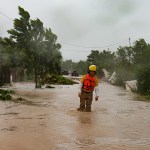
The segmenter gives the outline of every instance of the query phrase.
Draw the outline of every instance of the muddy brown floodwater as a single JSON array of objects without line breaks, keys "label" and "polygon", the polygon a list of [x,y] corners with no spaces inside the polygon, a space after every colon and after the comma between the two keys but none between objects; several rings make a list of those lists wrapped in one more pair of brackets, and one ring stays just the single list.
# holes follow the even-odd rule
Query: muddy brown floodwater
[{"label": "muddy brown floodwater", "polygon": [[142,101],[137,101],[136,95],[130,93],[119,87],[112,86],[107,83],[100,83],[100,101],[93,101],[92,112],[79,112],[75,110],[79,105],[79,99],[77,95],[77,85],[69,86],[58,86],[54,89],[34,89],[34,84],[30,83],[17,83],[11,88],[15,90],[18,97],[22,97],[26,99],[26,101],[20,102],[4,102],[0,101],[0,150],[150,150],[150,103]]}]

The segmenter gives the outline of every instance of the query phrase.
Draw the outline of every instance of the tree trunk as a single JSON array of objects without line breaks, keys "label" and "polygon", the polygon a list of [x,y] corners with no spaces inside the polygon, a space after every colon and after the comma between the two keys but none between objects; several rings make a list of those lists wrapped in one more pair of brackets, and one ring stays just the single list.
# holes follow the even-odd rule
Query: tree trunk
[{"label": "tree trunk", "polygon": [[38,75],[38,70],[36,65],[35,70],[35,88],[41,88],[41,83],[39,82]]},{"label": "tree trunk", "polygon": [[35,88],[38,88],[38,84],[37,73],[37,67],[35,65]]}]

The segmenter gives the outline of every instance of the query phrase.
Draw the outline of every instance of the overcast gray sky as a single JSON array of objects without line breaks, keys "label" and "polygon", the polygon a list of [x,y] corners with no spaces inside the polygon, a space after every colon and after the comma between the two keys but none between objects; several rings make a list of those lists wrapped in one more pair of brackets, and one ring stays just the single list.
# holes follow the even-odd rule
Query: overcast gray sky
[{"label": "overcast gray sky", "polygon": [[[64,59],[72,59],[73,61],[86,60],[88,55],[90,54],[91,49],[97,49],[101,51],[105,49],[108,50],[115,51],[120,44],[122,46],[129,45],[129,36],[131,39],[131,43],[140,38],[145,38],[146,42],[150,43],[150,31],[149,33],[150,25],[150,0],[0,0],[0,11],[8,16],[13,19],[18,17],[18,6],[22,7],[30,13],[32,19],[39,18],[43,22],[45,27],[51,28],[53,32],[58,36],[58,40],[62,46],[61,51]],[[7,36],[7,30],[13,28],[13,22],[6,17],[0,14],[0,36]]]}]

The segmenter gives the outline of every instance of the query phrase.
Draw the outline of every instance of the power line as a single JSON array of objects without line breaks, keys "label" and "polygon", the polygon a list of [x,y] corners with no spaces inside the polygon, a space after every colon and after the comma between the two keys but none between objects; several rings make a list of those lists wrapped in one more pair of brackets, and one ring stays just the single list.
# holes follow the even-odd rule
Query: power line
[{"label": "power line", "polygon": [[61,50],[63,51],[67,51],[74,52],[78,53],[76,52],[90,52],[92,50],[88,51],[83,51],[79,50],[81,51],[73,50]]},{"label": "power line", "polygon": [[92,49],[93,47],[93,49],[97,48],[98,49],[103,48],[112,47],[122,43],[126,41],[128,41],[128,38],[127,40],[123,40],[123,41],[112,44],[108,45],[100,46],[94,47],[96,46],[84,46],[72,44],[65,42],[57,41],[65,45],[71,46],[74,47],[86,48],[90,49],[88,48]]},{"label": "power line", "polygon": [[[109,47],[112,47],[122,43],[123,42],[127,41],[126,42],[129,40],[127,39],[128,40],[124,40],[120,42],[113,44],[103,46],[99,47],[93,47],[95,46],[91,47],[86,47],[77,45],[71,44],[65,42],[60,42],[59,40],[59,42],[64,44],[65,43],[66,45],[70,45],[74,47],[86,48],[91,49],[89,51],[85,50],[86,51],[82,50],[67,50],[65,49],[61,51],[65,51],[76,52],[89,52],[93,49],[91,48],[95,49],[94,48],[100,49],[101,48],[108,48],[109,51]],[[100,51],[100,50],[99,49],[99,51]]]},{"label": "power line", "polygon": [[[124,42],[128,40],[123,40],[125,41],[118,42],[113,44],[101,46],[96,46],[98,47],[92,46],[85,46],[77,45],[65,42],[57,41],[65,45],[71,46],[74,47],[78,47],[88,49],[95,49],[106,48],[115,46]],[[12,19],[4,13],[2,12],[0,12],[1,15],[7,18],[12,21],[14,20]],[[66,51],[73,51],[71,50],[63,50]],[[88,52],[86,51],[79,51],[82,52]],[[130,38],[129,39],[130,41]],[[130,44],[131,44],[131,43],[130,42]]]},{"label": "power line", "polygon": [[1,15],[7,18],[12,21],[14,20],[10,18],[10,17],[5,14],[1,12],[0,13]]}]

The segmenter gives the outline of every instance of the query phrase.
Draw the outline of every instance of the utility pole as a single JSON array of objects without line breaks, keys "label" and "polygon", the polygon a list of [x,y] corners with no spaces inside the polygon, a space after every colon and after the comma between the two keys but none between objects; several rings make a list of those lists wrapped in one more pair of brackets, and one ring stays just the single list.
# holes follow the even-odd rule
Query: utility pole
[{"label": "utility pole", "polygon": [[131,64],[131,54],[132,56],[131,51],[132,51],[131,44],[131,40],[129,36],[129,51],[128,56],[129,54],[128,58],[129,56],[129,61]]},{"label": "utility pole", "polygon": [[131,48],[131,41],[129,36],[129,45]]}]

